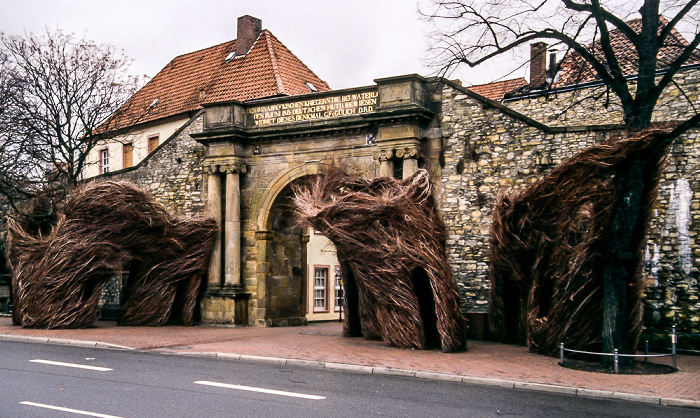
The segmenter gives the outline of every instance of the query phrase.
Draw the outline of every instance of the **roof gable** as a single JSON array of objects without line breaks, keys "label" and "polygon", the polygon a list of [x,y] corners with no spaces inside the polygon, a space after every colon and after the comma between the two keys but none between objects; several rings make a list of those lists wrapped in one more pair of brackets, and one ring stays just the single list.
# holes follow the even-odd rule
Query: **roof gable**
[{"label": "roof gable", "polygon": [[228,59],[235,50],[236,40],[230,41],[197,51],[176,57],[130,99],[108,122],[110,131],[131,126],[201,109],[202,104],[229,101],[244,101],[274,96],[310,93],[310,89],[305,83],[311,83],[320,91],[330,91],[328,84],[317,76],[273,35],[267,30],[263,30],[247,54]]}]

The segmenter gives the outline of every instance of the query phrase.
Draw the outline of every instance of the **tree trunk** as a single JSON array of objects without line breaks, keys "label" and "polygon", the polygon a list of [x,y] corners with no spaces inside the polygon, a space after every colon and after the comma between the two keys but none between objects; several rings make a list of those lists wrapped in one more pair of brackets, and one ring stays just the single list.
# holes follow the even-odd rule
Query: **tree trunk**
[{"label": "tree trunk", "polygon": [[[646,229],[644,212],[645,208],[644,202],[650,186],[648,174],[656,160],[651,153],[647,155],[639,155],[632,157],[628,165],[622,168],[618,174],[622,192],[613,215],[612,228],[612,235],[607,248],[609,256],[603,269],[604,299],[602,336],[603,340],[603,352],[611,354],[615,348],[621,354],[635,354],[636,337],[630,327],[629,305],[634,297],[636,277],[638,266],[639,247]],[[613,357],[604,357],[604,363],[610,364]],[[621,364],[631,364],[631,359],[625,359]]]}]

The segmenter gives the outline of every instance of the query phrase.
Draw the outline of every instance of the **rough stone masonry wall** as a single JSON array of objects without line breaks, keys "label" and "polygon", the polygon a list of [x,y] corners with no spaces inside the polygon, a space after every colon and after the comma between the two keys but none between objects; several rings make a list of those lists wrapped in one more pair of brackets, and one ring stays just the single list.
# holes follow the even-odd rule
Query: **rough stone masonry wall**
[{"label": "rough stone masonry wall", "polygon": [[153,197],[170,211],[178,215],[191,216],[204,215],[202,172],[202,159],[204,155],[204,147],[191,138],[190,133],[201,132],[203,123],[203,116],[199,115],[192,120],[179,131],[162,143],[153,153],[134,168],[117,171],[96,177],[98,179],[127,180],[150,192]]},{"label": "rough stone masonry wall", "polygon": [[489,275],[488,259],[491,218],[495,197],[502,190],[510,190],[526,187],[564,159],[573,156],[576,152],[604,139],[603,135],[582,131],[569,134],[548,134],[520,119],[512,117],[501,110],[487,106],[457,88],[446,87],[444,91],[442,127],[444,143],[444,167],[442,171],[442,215],[446,225],[448,252],[455,277],[458,283],[463,311],[487,313],[488,309]]},{"label": "rough stone masonry wall", "polygon": [[[580,116],[578,122],[587,122],[588,128],[569,125],[567,132],[547,133],[520,118],[514,117],[474,99],[456,87],[447,86],[444,91],[442,127],[443,131],[445,166],[442,173],[443,202],[442,207],[448,234],[448,244],[451,260],[466,312],[488,312],[488,271],[489,231],[494,198],[499,191],[523,187],[535,181],[564,159],[608,137],[606,132],[591,128],[593,121],[608,125],[615,115],[607,119],[602,111],[592,112],[590,120]],[[679,331],[700,333],[700,309],[698,279],[700,251],[697,241],[698,226],[700,222],[700,175],[699,167],[700,143],[696,129],[676,140],[668,159],[668,165],[660,186],[658,203],[650,226],[645,273],[649,279],[647,325],[654,319],[653,311],[658,310],[656,326],[667,328],[672,323],[679,323]],[[558,111],[557,105],[571,98],[564,96],[559,103],[551,96],[543,99],[527,99],[534,109],[530,116],[545,122]],[[686,108],[676,103],[665,102],[664,109],[669,118],[686,116]],[[686,79],[697,80],[697,73],[691,77],[686,73]],[[549,103],[550,114],[545,113],[547,108],[543,103]]]},{"label": "rough stone masonry wall", "polygon": [[[512,109],[551,127],[591,125],[619,124],[623,123],[623,111],[618,98],[611,91],[608,95],[605,86],[601,85],[583,89],[560,89],[558,93],[546,94],[542,93],[523,98],[506,100],[503,104]],[[685,120],[695,114],[693,107],[700,110],[700,66],[694,65],[676,74],[673,82],[666,88],[657,105],[653,114],[653,121]],[[631,83],[632,92],[634,92],[634,79]]]}]

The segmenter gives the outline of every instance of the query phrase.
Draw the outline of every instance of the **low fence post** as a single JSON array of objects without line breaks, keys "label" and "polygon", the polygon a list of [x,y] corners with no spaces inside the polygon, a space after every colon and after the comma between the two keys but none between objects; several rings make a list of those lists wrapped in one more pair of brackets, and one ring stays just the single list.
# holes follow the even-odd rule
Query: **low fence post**
[{"label": "low fence post", "polygon": [[614,372],[615,374],[619,374],[619,364],[618,349],[614,349],[613,351],[614,357]]},{"label": "low fence post", "polygon": [[648,357],[647,357],[649,353],[649,340],[646,340],[645,343],[645,353],[644,362],[647,363],[648,363]]},{"label": "low fence post", "polygon": [[676,350],[677,338],[676,327],[675,323],[672,327],[672,334],[671,338],[672,346],[672,359],[673,367],[677,369],[677,359]]},{"label": "low fence post", "polygon": [[563,341],[560,345],[560,365],[563,366],[564,366],[564,345]]}]

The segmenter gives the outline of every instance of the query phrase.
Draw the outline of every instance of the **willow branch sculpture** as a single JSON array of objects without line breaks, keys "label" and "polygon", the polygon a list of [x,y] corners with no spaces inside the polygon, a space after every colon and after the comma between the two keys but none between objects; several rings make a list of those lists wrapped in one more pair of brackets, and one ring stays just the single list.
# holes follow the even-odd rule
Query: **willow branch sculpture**
[{"label": "willow branch sculpture", "polygon": [[12,269],[13,321],[19,326],[37,328],[75,328],[91,326],[98,319],[100,295],[115,272],[128,271],[124,303],[120,311],[119,323],[125,325],[162,325],[173,318],[187,325],[191,324],[202,280],[218,229],[214,219],[181,218],[172,216],[148,194],[129,183],[108,181],[91,184],[73,191],[49,233],[31,232],[26,224],[11,219],[8,224],[8,258]]},{"label": "willow branch sculpture", "polygon": [[297,188],[295,199],[298,213],[303,222],[322,232],[335,245],[343,270],[345,297],[344,335],[383,339],[390,346],[424,349],[438,347],[447,352],[464,350],[466,346],[466,321],[460,309],[458,293],[447,259],[444,226],[438,215],[432,188],[427,171],[421,170],[402,182],[389,177],[366,179],[348,176],[337,169],[331,169],[318,176],[305,188]]},{"label": "willow branch sculpture", "polygon": [[[551,355],[556,353],[561,342],[572,348],[600,350],[603,328],[605,247],[615,233],[613,212],[623,193],[622,180],[615,174],[633,159],[642,155],[650,158],[641,211],[646,226],[654,204],[665,152],[651,152],[667,146],[659,137],[663,132],[652,131],[629,138],[614,139],[586,150],[565,161],[540,181],[526,189],[498,196],[493,215],[490,263],[491,267],[490,314],[492,335],[501,342],[524,342],[532,351]],[[636,345],[641,329],[643,283],[641,274],[642,248],[646,231],[639,231],[639,246],[629,259],[637,263],[635,279],[626,284],[628,290],[626,303],[629,326],[624,335]]]}]

